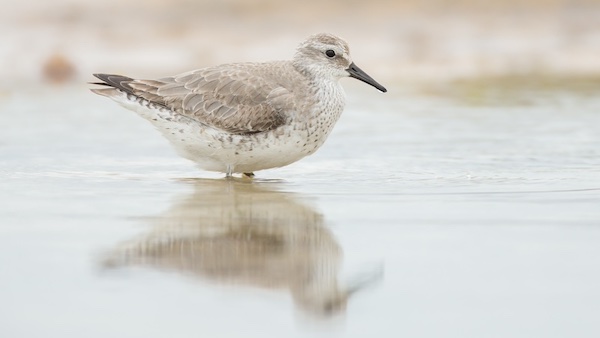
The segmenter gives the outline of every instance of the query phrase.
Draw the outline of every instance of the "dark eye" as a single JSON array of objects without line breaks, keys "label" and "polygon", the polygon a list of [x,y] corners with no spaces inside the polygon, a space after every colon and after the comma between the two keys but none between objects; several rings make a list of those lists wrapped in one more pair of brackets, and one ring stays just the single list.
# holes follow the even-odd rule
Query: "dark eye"
[{"label": "dark eye", "polygon": [[331,58],[335,56],[336,55],[335,51],[331,50],[328,50],[325,52],[326,56]]}]

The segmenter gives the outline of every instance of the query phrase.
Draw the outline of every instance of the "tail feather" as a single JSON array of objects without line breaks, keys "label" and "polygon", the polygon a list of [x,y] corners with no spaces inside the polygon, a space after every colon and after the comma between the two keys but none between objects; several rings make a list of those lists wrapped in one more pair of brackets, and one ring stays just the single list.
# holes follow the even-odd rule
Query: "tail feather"
[{"label": "tail feather", "polygon": [[111,88],[91,89],[90,89],[93,93],[110,98],[114,96],[119,93],[116,89],[111,87]]},{"label": "tail feather", "polygon": [[148,80],[142,81],[137,81],[128,77],[119,75],[98,73],[93,75],[104,82],[92,82],[91,84],[103,86],[111,88],[93,89],[91,91],[102,96],[112,97],[122,92],[153,104],[161,107],[168,108],[167,104],[162,96],[157,95],[158,88],[162,83],[158,81],[152,81]]},{"label": "tail feather", "polygon": [[94,84],[112,87],[123,91],[129,94],[135,95],[132,88],[128,84],[134,80],[134,79],[125,76],[110,74],[106,74],[98,73],[93,75],[97,78],[104,82],[91,83]]}]

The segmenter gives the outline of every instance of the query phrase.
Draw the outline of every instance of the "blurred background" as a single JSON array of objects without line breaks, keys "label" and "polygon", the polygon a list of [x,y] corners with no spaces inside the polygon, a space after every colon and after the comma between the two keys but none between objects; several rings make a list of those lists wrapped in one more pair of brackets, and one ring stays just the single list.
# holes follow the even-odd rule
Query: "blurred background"
[{"label": "blurred background", "polygon": [[254,61],[291,58],[295,46],[308,35],[319,32],[330,32],[345,38],[350,44],[356,63],[382,82],[444,81],[478,77],[528,77],[559,78],[581,82],[583,77],[588,80],[600,76],[600,0],[425,0],[369,0],[298,1],[290,0],[102,0],[11,1],[1,0],[3,8],[11,8],[0,13],[0,58],[4,90],[13,90],[21,85],[34,85],[48,82],[61,83],[89,81],[91,72],[114,72],[139,77],[163,76],[221,63],[243,61]]},{"label": "blurred background", "polygon": [[[0,337],[328,337],[588,337],[599,338],[600,288],[600,1],[584,0],[330,0],[51,0],[0,1],[0,331]],[[138,78],[162,77],[226,62],[290,59],[300,41],[317,32],[331,32],[348,40],[355,63],[389,90],[384,94],[356,80],[341,79],[347,94],[347,108],[324,146],[316,154],[286,167],[258,172],[255,180],[224,180],[222,174],[203,172],[178,155],[152,126],[134,113],[88,91],[95,72],[115,73]]]}]

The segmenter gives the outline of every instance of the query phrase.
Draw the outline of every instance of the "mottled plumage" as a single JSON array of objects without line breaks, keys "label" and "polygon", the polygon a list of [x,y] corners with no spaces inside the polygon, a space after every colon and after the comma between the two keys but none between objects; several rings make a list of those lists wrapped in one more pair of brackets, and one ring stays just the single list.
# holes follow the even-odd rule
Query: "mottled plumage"
[{"label": "mottled plumage", "polygon": [[254,171],[282,166],[292,163],[313,152],[322,145],[343,110],[345,97],[338,81],[341,77],[351,76],[370,84],[382,91],[386,90],[352,63],[347,44],[339,38],[329,34],[319,34],[310,37],[300,45],[293,60],[258,63],[238,63],[210,67],[156,80],[140,80],[118,75],[93,74],[103,82],[96,83],[110,88],[92,89],[95,93],[109,97],[153,123],[169,140],[182,156],[194,161],[205,170],[226,172],[228,176],[236,172],[250,173]]}]

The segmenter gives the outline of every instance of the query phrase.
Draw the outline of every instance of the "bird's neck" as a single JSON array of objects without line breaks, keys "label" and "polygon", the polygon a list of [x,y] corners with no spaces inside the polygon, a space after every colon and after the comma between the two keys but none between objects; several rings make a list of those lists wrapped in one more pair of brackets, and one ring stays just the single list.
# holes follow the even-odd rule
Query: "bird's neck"
[{"label": "bird's neck", "polygon": [[345,93],[339,82],[339,78],[332,76],[324,71],[319,65],[308,65],[299,63],[294,60],[293,64],[297,71],[304,76],[307,81],[307,97],[312,103],[313,109],[310,109],[309,114],[303,117],[311,120],[314,116],[321,117],[326,114],[328,119],[333,118],[334,121],[337,121],[345,105]]}]

